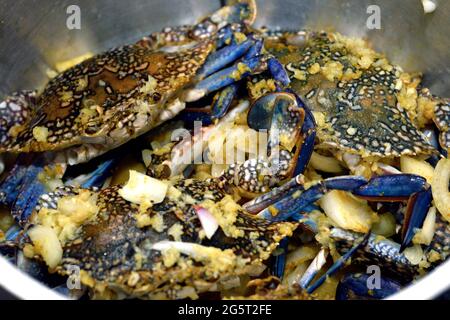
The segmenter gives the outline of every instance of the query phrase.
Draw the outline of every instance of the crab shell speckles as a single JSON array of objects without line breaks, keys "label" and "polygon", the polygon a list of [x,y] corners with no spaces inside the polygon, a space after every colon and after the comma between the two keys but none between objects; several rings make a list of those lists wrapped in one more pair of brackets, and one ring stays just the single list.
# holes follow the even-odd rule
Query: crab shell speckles
[{"label": "crab shell speckles", "polygon": [[[216,189],[217,185],[212,181],[181,180],[174,185],[181,193],[189,196],[190,202],[168,198],[162,203],[153,205],[146,213],[150,215],[159,214],[163,217],[164,230],[161,232],[150,226],[141,228],[137,226],[135,217],[139,212],[139,207],[126,201],[119,196],[117,186],[102,190],[98,193],[97,204],[99,211],[95,220],[84,224],[79,235],[73,240],[63,246],[63,259],[58,269],[61,274],[66,274],[66,269],[74,265],[79,266],[83,274],[82,281],[87,285],[92,287],[93,292],[101,295],[105,288],[109,292],[124,292],[131,296],[147,298],[158,296],[168,298],[177,298],[176,293],[184,287],[193,287],[198,292],[212,290],[216,282],[223,278],[243,274],[261,266],[262,261],[268,258],[281,239],[290,235],[297,225],[292,223],[270,223],[238,210],[234,226],[243,231],[243,236],[234,237],[226,236],[223,230],[219,228],[211,239],[199,236],[202,227],[193,206],[207,199],[217,202],[223,198],[224,194]],[[224,250],[236,257],[236,263],[218,273],[212,272],[207,264],[196,263],[190,258],[181,254],[177,263],[169,266],[165,264],[163,255],[152,247],[156,243],[175,240],[168,230],[175,224],[180,224],[182,228],[181,240],[185,243],[199,244],[206,247]],[[54,207],[59,195],[76,194],[78,190],[66,188],[41,199],[40,207]]]},{"label": "crab shell speckles", "polygon": [[434,121],[441,132],[439,140],[442,147],[445,148],[449,153],[450,149],[450,100],[446,101],[443,101],[436,104],[434,112]]},{"label": "crab shell speckles", "polygon": [[[211,40],[204,40],[187,46],[181,46],[178,51],[167,52],[153,50],[145,46],[145,42],[121,47],[96,56],[68,70],[51,80],[37,100],[34,112],[24,122],[21,118],[21,126],[14,135],[7,135],[8,139],[1,144],[0,151],[25,152],[34,152],[56,150],[90,143],[107,145],[103,152],[117,146],[158,125],[161,121],[159,116],[176,93],[188,84],[213,48]],[[46,129],[48,133],[44,140],[38,141],[33,134],[33,129],[37,127]]]},{"label": "crab shell speckles", "polygon": [[318,136],[321,141],[351,153],[355,153],[365,156],[392,156],[426,154],[433,152],[433,148],[427,141],[425,137],[415,126],[404,109],[398,105],[396,84],[401,72],[394,67],[385,63],[382,56],[375,56],[374,63],[363,68],[355,60],[352,49],[335,39],[334,35],[323,33],[308,33],[299,45],[285,44],[286,40],[281,37],[269,44],[269,51],[276,55],[286,67],[292,80],[291,86],[305,101],[313,111],[322,112],[325,116],[325,123],[319,123]]}]

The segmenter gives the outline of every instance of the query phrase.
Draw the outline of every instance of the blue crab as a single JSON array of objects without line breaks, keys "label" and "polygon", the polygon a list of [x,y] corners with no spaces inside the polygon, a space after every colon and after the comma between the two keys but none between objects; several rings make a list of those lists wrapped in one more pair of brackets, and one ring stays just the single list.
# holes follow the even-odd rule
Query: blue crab
[{"label": "blue crab", "polygon": [[[28,258],[42,260],[38,239],[33,238],[33,230],[51,225],[65,215],[60,211],[61,201],[78,197],[84,193],[89,193],[98,209],[94,216],[81,222],[78,230],[62,243],[62,255],[57,264],[51,266],[53,271],[66,276],[74,265],[79,268],[82,284],[88,287],[93,298],[112,298],[129,297],[166,299],[195,298],[203,292],[217,291],[228,280],[248,274],[259,275],[264,269],[264,262],[282,239],[291,235],[297,224],[289,222],[274,223],[260,219],[247,213],[213,181],[200,181],[192,179],[175,179],[170,182],[170,189],[163,201],[143,210],[140,206],[121,197],[120,186],[114,186],[102,190],[84,189],[64,187],[42,197],[31,219],[28,233],[32,241],[25,237],[20,244]],[[211,220],[217,219],[218,225],[213,230],[205,225],[205,214]],[[142,223],[142,217],[153,219],[153,223]],[[49,225],[49,215],[55,218]]]},{"label": "blue crab", "polygon": [[[405,155],[431,154],[436,152],[419,128],[423,128],[424,124],[433,120],[442,133],[441,140],[442,148],[448,149],[448,103],[443,99],[432,98],[429,93],[421,93],[418,87],[419,80],[405,73],[398,67],[391,65],[384,57],[370,49],[364,43],[335,34],[301,31],[296,33],[292,32],[266,33],[265,47],[280,61],[287,70],[291,81],[290,86],[305,102],[315,114],[318,122],[318,137],[321,143],[349,153],[365,157],[374,156],[387,158]],[[421,100],[426,95],[429,99]]]}]

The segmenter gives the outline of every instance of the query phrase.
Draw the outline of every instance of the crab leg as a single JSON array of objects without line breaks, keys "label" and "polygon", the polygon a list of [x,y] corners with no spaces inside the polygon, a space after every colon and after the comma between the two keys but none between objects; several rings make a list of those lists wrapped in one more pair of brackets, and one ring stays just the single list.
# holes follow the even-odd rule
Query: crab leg
[{"label": "crab leg", "polygon": [[[295,213],[304,211],[307,206],[317,201],[330,190],[337,190],[348,191],[355,195],[371,201],[400,201],[409,199],[408,204],[407,215],[404,223],[402,235],[402,250],[408,246],[414,235],[414,230],[422,225],[431,203],[431,190],[423,177],[409,174],[397,174],[375,177],[368,181],[361,177],[353,176],[344,176],[327,179],[317,183],[309,188],[305,190],[301,184],[293,188],[297,191],[302,192],[301,196],[293,192],[287,193],[280,190],[273,190],[286,195],[280,200],[258,213],[259,217],[273,221],[282,221],[288,219]],[[274,195],[272,195],[273,200],[278,198]]]},{"label": "crab leg", "polygon": [[363,239],[359,241],[349,250],[341,257],[329,268],[325,274],[324,274],[311,285],[307,288],[306,292],[310,294],[313,292],[324,283],[327,278],[335,273],[340,270],[353,255],[355,252],[366,244],[370,236],[369,232]]},{"label": "crab leg", "polygon": [[309,162],[313,152],[316,135],[316,123],[313,115],[311,111],[298,95],[295,94],[297,100],[297,104],[305,111],[305,117],[301,132],[303,142],[294,172],[294,176],[303,173],[307,166]]},{"label": "crab leg", "polygon": [[199,99],[214,91],[221,89],[235,82],[254,74],[261,72],[266,69],[266,62],[264,57],[257,56],[247,60],[243,60],[235,65],[221,70],[198,82],[193,88],[188,91],[184,100],[187,102],[191,102]]},{"label": "crab leg", "polygon": [[290,218],[294,214],[303,210],[321,198],[324,194],[330,190],[338,190],[351,191],[367,183],[367,181],[363,177],[353,176],[340,176],[342,177],[330,178],[319,182],[305,190],[304,185],[299,185],[296,191],[303,192],[300,196],[298,193],[293,193],[289,196],[284,198],[258,213],[259,217],[273,221],[282,221]]},{"label": "crab leg", "polygon": [[[391,270],[396,270],[399,274],[410,275],[414,272],[414,267],[406,257],[400,250],[400,244],[388,239],[380,239],[376,234],[370,234],[368,241],[358,257],[355,259],[363,261],[372,261],[381,262],[387,268]],[[330,238],[335,242],[338,252],[342,252],[352,246],[361,235],[357,233],[341,229],[342,228],[333,228],[330,233]]]},{"label": "crab leg", "polygon": [[239,44],[235,44],[229,45],[209,55],[207,59],[202,67],[197,74],[200,79],[204,79],[209,76],[220,70],[225,66],[235,61],[243,56],[250,48],[253,44],[252,40],[247,40]]},{"label": "crab leg", "polygon": [[275,251],[276,254],[272,254],[271,270],[271,274],[282,280],[286,264],[286,258],[287,250],[289,242],[289,238],[285,238],[280,241],[280,243],[278,247]]}]

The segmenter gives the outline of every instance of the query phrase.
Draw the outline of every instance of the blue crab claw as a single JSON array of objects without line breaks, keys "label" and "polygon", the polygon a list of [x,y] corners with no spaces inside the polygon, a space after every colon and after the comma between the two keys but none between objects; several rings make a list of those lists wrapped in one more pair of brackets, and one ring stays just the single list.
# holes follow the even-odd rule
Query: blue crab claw
[{"label": "blue crab claw", "polygon": [[293,93],[297,99],[297,103],[300,107],[304,109],[305,115],[304,123],[301,131],[303,143],[294,172],[294,176],[303,173],[309,162],[311,157],[314,146],[316,135],[316,123],[313,115],[311,111],[307,105],[303,102],[301,98],[290,89],[287,89],[287,91]]},{"label": "blue crab claw", "polygon": [[271,270],[270,270],[272,275],[277,277],[280,279],[284,278],[283,277],[284,272],[286,264],[286,256],[289,242],[289,238],[286,237],[280,241],[278,248],[272,253]]},{"label": "blue crab claw", "polygon": [[315,202],[321,198],[324,194],[330,190],[339,190],[350,191],[360,187],[361,186],[366,184],[368,182],[363,177],[353,176],[342,176],[340,177],[330,178],[319,182],[305,190],[303,185],[296,186],[296,192],[292,192],[278,201],[264,209],[258,213],[259,217],[273,221],[283,221],[288,219],[296,213],[303,211]]},{"label": "blue crab claw", "polygon": [[409,245],[413,238],[415,234],[415,229],[422,226],[428,212],[432,199],[432,195],[431,188],[414,194],[409,199],[405,215],[402,231],[402,241],[400,251],[401,252]]},{"label": "blue crab claw", "polygon": [[363,273],[347,273],[340,281],[337,288],[336,295],[336,300],[362,300],[383,299],[397,292],[402,288],[401,284],[394,280],[383,276],[379,280],[379,286],[372,289],[368,288],[369,279],[370,275]]},{"label": "blue crab claw", "polygon": [[341,257],[335,261],[335,263],[319,278],[312,284],[306,289],[307,293],[311,294],[319,287],[323,284],[328,277],[334,274],[338,271],[342,269],[350,258],[362,247],[366,245],[370,237],[370,233],[367,233],[362,239],[357,241],[356,244]]},{"label": "blue crab claw", "polygon": [[256,214],[265,208],[280,200],[289,196],[296,192],[298,187],[302,188],[305,182],[305,179],[303,175],[298,175],[279,187],[275,188],[270,191],[255,198],[244,204],[243,207],[246,211],[252,214]]},{"label": "blue crab claw", "polygon": [[[46,179],[46,171],[57,172],[62,176],[66,169],[66,165],[47,166],[52,156],[40,155],[36,156],[24,154],[20,156],[11,171],[0,186],[1,193],[7,195],[3,197],[5,204],[11,207],[11,214],[20,226],[25,226],[30,216],[37,204],[41,195],[48,191],[48,187],[43,179]],[[75,183],[86,188],[102,186],[105,181],[111,174],[113,168],[118,161],[117,157],[113,157],[102,162],[91,172],[82,175],[68,183]]]},{"label": "blue crab claw", "polygon": [[95,187],[100,188],[111,175],[113,170],[121,158],[114,151],[113,155],[109,156],[106,160],[100,162],[92,171],[85,174],[78,175],[77,177],[69,180],[64,184],[68,185],[74,185],[79,186],[86,189]]},{"label": "blue crab claw", "polygon": [[300,134],[304,119],[304,113],[303,109],[299,108],[294,95],[285,92],[269,93],[255,101],[250,110],[247,116],[247,122],[249,127],[256,130],[269,130],[269,140],[268,144],[271,149],[280,146],[291,152],[295,146],[299,150]]},{"label": "blue crab claw", "polygon": [[406,200],[415,193],[425,190],[429,186],[423,177],[411,174],[395,174],[391,175],[385,175],[372,178],[368,183],[351,192],[355,195],[371,201],[397,201]]}]

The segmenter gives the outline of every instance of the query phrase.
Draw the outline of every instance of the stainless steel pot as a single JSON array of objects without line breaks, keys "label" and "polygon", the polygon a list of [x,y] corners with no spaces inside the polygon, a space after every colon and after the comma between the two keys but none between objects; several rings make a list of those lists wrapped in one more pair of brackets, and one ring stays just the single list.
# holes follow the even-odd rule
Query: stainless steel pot
[{"label": "stainless steel pot", "polygon": [[[190,23],[220,7],[220,0],[146,0],[122,1],[100,0],[0,0],[0,97],[15,90],[41,88],[47,81],[46,69],[53,68],[56,62],[66,60],[90,51],[95,53],[117,45],[136,40],[143,36],[166,26]],[[401,65],[408,71],[419,71],[424,73],[425,85],[431,88],[434,94],[450,97],[450,1],[436,0],[437,8],[433,13],[425,14],[420,0],[257,0],[259,10],[256,25],[294,29],[302,28],[335,30],[351,36],[367,37],[379,51],[384,52],[393,61]],[[56,298],[55,294],[11,267],[0,256],[0,285],[22,298]],[[445,280],[450,276],[450,262],[447,262],[419,282],[407,288],[392,298],[430,299],[450,286]],[[71,12],[66,12],[70,5],[78,5],[81,13],[81,29],[70,30],[66,24]],[[370,5],[380,7],[381,29],[368,30],[366,22],[373,11],[367,12]]]}]

